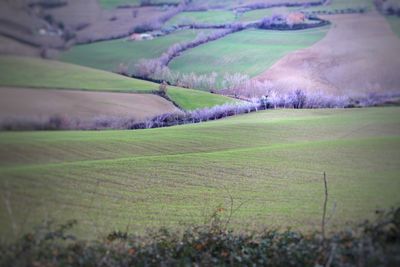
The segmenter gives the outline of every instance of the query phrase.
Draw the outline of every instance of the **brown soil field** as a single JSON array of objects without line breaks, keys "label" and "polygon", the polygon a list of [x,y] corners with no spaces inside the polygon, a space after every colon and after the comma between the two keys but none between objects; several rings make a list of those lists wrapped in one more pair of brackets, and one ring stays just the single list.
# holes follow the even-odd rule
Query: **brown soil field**
[{"label": "brown soil field", "polygon": [[[26,1],[22,0],[14,1],[0,1],[0,36],[10,38],[20,43],[37,48],[41,48],[62,50],[68,48],[71,44],[78,43],[83,43],[120,38],[129,35],[132,31],[134,27],[148,21],[154,21],[166,15],[168,10],[161,7],[138,7],[109,10],[102,10],[97,0],[70,0],[66,5],[50,8],[29,7]],[[66,40],[60,34],[60,23],[73,36],[72,40]],[[26,51],[20,47],[13,49],[3,49],[3,53],[12,54],[22,54]],[[44,20],[45,17],[53,21],[53,26]]]},{"label": "brown soil field", "polygon": [[400,91],[400,77],[399,73],[400,67],[400,40],[392,31],[385,18],[375,11],[365,14],[356,14],[328,16],[324,18],[332,22],[332,27],[325,38],[309,48],[291,53],[283,58],[262,74],[254,78],[261,81],[269,81],[277,89],[284,92],[300,89],[310,92],[321,92],[333,95],[354,95],[373,92],[379,92]]},{"label": "brown soil field", "polygon": [[15,54],[23,56],[31,56],[36,57],[40,56],[40,49],[34,47],[29,45],[26,45],[15,40],[4,36],[0,35],[0,54]]},{"label": "brown soil field", "polygon": [[112,117],[127,117],[140,120],[169,112],[179,111],[172,103],[156,95],[144,94],[113,93],[103,92],[97,92],[77,91],[21,88],[0,88],[0,119],[13,118],[20,118],[42,117],[46,118],[53,115],[60,115],[72,118],[87,119],[103,116]]},{"label": "brown soil field", "polygon": [[[126,8],[110,10],[103,10],[101,9],[97,0],[87,0],[83,1],[79,0],[69,1],[67,5],[59,8],[47,9],[45,12],[52,15],[57,21],[62,21],[67,26],[74,29],[81,27],[83,25],[87,25],[76,32],[76,42],[81,43],[116,38],[116,37],[126,35],[132,31],[133,27],[151,19],[153,20],[165,14],[166,11],[164,11],[159,7],[148,7]],[[132,15],[136,12],[136,16]]]}]

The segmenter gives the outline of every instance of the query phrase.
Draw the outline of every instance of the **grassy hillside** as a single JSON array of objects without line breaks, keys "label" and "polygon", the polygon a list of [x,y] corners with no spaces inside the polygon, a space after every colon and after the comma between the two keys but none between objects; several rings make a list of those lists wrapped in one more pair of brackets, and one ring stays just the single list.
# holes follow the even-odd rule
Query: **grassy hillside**
[{"label": "grassy hillside", "polygon": [[[232,219],[232,226],[239,228],[251,228],[267,225],[300,228],[315,227],[319,225],[323,195],[322,172],[326,171],[328,175],[330,199],[329,210],[335,201],[337,207],[330,227],[367,218],[375,208],[386,208],[400,203],[398,191],[400,187],[400,123],[399,108],[372,108],[344,110],[281,110],[269,111],[201,124],[139,131],[73,132],[38,132],[0,133],[0,168],[1,188],[10,192],[8,199],[13,212],[13,218],[17,225],[26,229],[46,217],[61,220],[74,217],[80,221],[80,231],[86,236],[105,233],[113,228],[138,232],[150,226],[177,226],[179,222],[204,222],[216,208],[223,208],[227,214],[230,206],[229,193],[234,199],[234,208],[243,203]],[[11,235],[10,219],[5,206],[0,206],[1,235]]]},{"label": "grassy hillside", "polygon": [[[85,90],[108,91],[143,93],[151,93],[158,90],[158,85],[154,83],[130,78],[112,73],[60,62],[32,58],[8,56],[0,56],[0,86],[32,87],[70,89]],[[174,87],[170,87],[168,93],[173,101],[185,109],[193,109],[211,106],[232,101],[231,99],[218,95],[186,89]]]},{"label": "grassy hillside", "polygon": [[112,73],[60,62],[43,60],[35,58],[8,56],[2,56],[0,59],[0,85],[57,88],[91,90],[118,91],[145,92],[150,92],[158,88],[156,84],[117,75]]},{"label": "grassy hillside", "polygon": [[128,68],[128,73],[133,73],[135,65],[141,59],[157,58],[171,46],[176,43],[193,40],[201,31],[185,30],[186,31],[181,31],[152,40],[132,42],[125,39],[126,38],[115,40],[95,43],[75,46],[70,50],[61,55],[60,60],[62,61],[109,71],[117,71],[120,64],[125,64]]},{"label": "grassy hillside", "polygon": [[254,76],[264,71],[285,55],[293,51],[307,47],[313,44],[325,36],[328,28],[323,28],[288,32],[282,31],[248,30],[232,34],[216,41],[203,45],[187,51],[177,58],[172,61],[170,65],[171,69],[185,73],[195,72],[196,73],[210,73],[214,71],[222,75],[227,72],[232,73],[238,72]]}]

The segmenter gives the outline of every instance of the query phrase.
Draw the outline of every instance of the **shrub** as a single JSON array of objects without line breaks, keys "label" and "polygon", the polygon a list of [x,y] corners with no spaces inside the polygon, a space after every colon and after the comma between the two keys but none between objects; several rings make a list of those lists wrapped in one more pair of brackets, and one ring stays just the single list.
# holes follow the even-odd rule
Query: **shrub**
[{"label": "shrub", "polygon": [[133,30],[134,33],[143,33],[155,30],[160,28],[162,25],[159,21],[155,20],[156,21],[147,21],[141,24],[135,26]]},{"label": "shrub", "polygon": [[393,209],[388,212],[377,212],[377,220],[372,222],[367,221],[351,229],[343,231],[332,232],[327,238],[323,238],[319,232],[280,231],[272,229],[267,229],[258,233],[237,233],[226,229],[224,222],[220,215],[223,209],[216,209],[209,223],[205,225],[188,227],[181,232],[171,231],[165,228],[154,231],[150,231],[145,235],[139,236],[131,235],[125,232],[115,231],[103,238],[95,241],[83,241],[68,233],[77,221],[71,221],[63,225],[46,224],[35,231],[27,234],[10,244],[0,244],[0,266],[7,266],[159,266],[297,266],[400,266],[400,258],[398,254],[400,248],[400,209]]},{"label": "shrub", "polygon": [[375,0],[374,2],[378,9],[383,13],[389,15],[396,15],[400,16],[400,4],[398,1],[392,0]]},{"label": "shrub", "polygon": [[166,95],[167,91],[167,84],[164,80],[159,86],[159,93],[162,95]]}]

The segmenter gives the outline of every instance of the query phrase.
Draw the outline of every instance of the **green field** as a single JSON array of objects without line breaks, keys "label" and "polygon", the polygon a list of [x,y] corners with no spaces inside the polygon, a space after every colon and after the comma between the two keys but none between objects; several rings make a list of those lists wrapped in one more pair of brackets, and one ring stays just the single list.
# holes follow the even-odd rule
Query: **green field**
[{"label": "green field", "polygon": [[214,10],[195,12],[183,12],[174,17],[167,22],[166,26],[194,23],[215,24],[231,23],[235,21],[256,21],[268,16],[275,14],[283,14],[294,11],[303,10],[302,8],[296,7],[284,7],[280,8],[257,9],[244,13],[236,18],[234,12],[227,10]]},{"label": "green field", "polygon": [[207,31],[184,30],[165,36],[157,38],[153,40],[139,41],[129,41],[125,38],[116,40],[100,42],[89,44],[75,46],[70,50],[61,55],[60,60],[62,61],[76,64],[110,71],[117,71],[118,67],[121,63],[128,67],[128,72],[133,73],[134,68],[140,59],[144,59],[157,58],[171,46],[176,43],[184,42],[193,40],[200,32],[209,32]]},{"label": "green field", "polygon": [[275,14],[284,14],[295,11],[302,10],[304,9],[297,7],[291,7],[287,8],[285,7],[281,7],[283,8],[278,8],[258,9],[247,12],[240,16],[239,20],[242,21],[255,21],[271,16]]},{"label": "green field", "polygon": [[[121,5],[134,5],[139,6],[141,1],[139,0],[99,0],[100,4],[103,8],[109,9],[117,7]],[[154,4],[177,4],[181,1],[179,0],[152,0],[151,3]]]},{"label": "green field", "polygon": [[[324,37],[329,27],[299,31],[278,31],[248,30],[230,35],[223,38],[189,50],[173,60],[170,65],[172,70],[184,73],[208,74],[212,72],[218,72],[220,81],[225,73],[240,73],[254,76],[263,72],[288,53],[308,47]],[[121,66],[126,66],[128,73],[132,74],[135,66],[141,59],[157,58],[173,44],[193,40],[201,31],[195,30],[185,30],[152,40],[132,42],[122,39],[75,46],[69,51],[63,53],[60,58],[62,61],[104,70],[115,71]],[[167,25],[177,24],[186,19],[203,23],[221,23],[235,20],[233,13],[229,11],[216,10],[204,12],[184,12],[170,20]],[[266,10],[258,10],[246,13],[239,19],[243,20],[253,20],[281,9],[268,9]],[[291,8],[285,10],[295,10]],[[202,31],[207,33],[210,31]]]},{"label": "green field", "polygon": [[[330,209],[335,201],[336,207],[331,227],[368,218],[376,208],[385,208],[400,204],[400,124],[399,107],[385,108],[311,110],[278,110],[262,112],[207,123],[166,128],[135,131],[34,132],[0,133],[0,172],[3,200],[0,212],[1,236],[10,236],[12,219],[20,230],[26,230],[46,217],[61,221],[72,218],[78,219],[80,223],[78,231],[86,237],[103,234],[113,229],[125,230],[128,225],[130,232],[141,232],[144,228],[164,226],[178,227],[179,223],[201,223],[218,207],[228,209],[230,204],[228,190],[234,199],[234,206],[245,203],[233,216],[231,226],[237,229],[250,228],[254,229],[267,225],[307,229],[319,226],[323,196],[322,172],[327,171],[329,187]],[[12,211],[11,220],[5,205],[7,202]]]},{"label": "green field", "polygon": [[[184,52],[181,56],[173,60],[170,65],[171,69],[183,73],[190,73],[205,74],[213,72],[220,74],[220,79],[226,73],[233,73],[237,72],[254,76],[261,73],[285,55],[293,51],[307,47],[321,39],[326,33],[329,28],[322,28],[291,32],[252,30],[248,30],[230,35],[221,39]],[[63,53],[60,59],[67,62],[110,71],[115,71],[121,63],[128,67],[128,72],[132,73],[135,65],[140,59],[157,58],[173,44],[194,39],[200,31],[186,30],[163,37],[148,41],[130,42],[123,39],[76,46],[69,51]]]},{"label": "green field", "polygon": [[[33,58],[9,56],[0,56],[0,86],[30,87],[83,90],[128,92],[139,93],[151,93],[159,89],[158,84],[126,77],[112,73],[55,61],[44,60]],[[192,90],[175,87],[169,87],[168,92],[171,99],[183,109],[193,109],[212,106],[232,101],[231,99],[218,95]]]},{"label": "green field", "polygon": [[373,10],[376,8],[375,7],[372,0],[350,0],[352,1],[346,0],[332,0],[330,4],[329,5],[317,6],[305,9],[308,11],[333,11],[344,10],[348,8],[366,8],[369,10]]},{"label": "green field", "polygon": [[166,23],[166,26],[186,24],[194,23],[215,24],[221,24],[233,22],[235,19],[234,13],[230,11],[220,10],[211,10],[204,12],[183,12],[175,16]]},{"label": "green field", "polygon": [[395,32],[400,38],[400,17],[396,16],[386,16],[387,19],[394,33]]},{"label": "green field", "polygon": [[288,53],[304,48],[308,47],[324,37],[329,28],[326,27],[322,28],[297,31],[275,31],[253,30],[247,30],[229,35],[223,38],[192,49],[185,52],[180,56],[174,59],[169,65],[172,70],[184,73],[191,73],[191,72],[203,74],[216,72],[222,76],[226,73],[242,73],[254,76],[263,72]]}]

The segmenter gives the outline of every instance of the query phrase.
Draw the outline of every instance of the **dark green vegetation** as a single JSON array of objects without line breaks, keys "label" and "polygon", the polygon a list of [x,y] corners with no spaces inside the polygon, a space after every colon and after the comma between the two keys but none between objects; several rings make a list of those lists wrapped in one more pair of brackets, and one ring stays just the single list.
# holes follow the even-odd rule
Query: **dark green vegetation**
[{"label": "dark green vegetation", "polygon": [[337,110],[280,110],[261,112],[208,123],[137,131],[73,132],[40,132],[0,133],[0,169],[1,187],[12,211],[12,217],[7,211],[6,206],[2,206],[0,216],[2,236],[11,236],[13,221],[17,232],[25,232],[44,218],[54,218],[61,222],[74,218],[80,222],[77,231],[84,238],[107,233],[114,229],[130,229],[135,232],[141,232],[146,228],[163,226],[178,227],[179,223],[202,223],[217,208],[222,208],[221,217],[226,220],[232,195],[235,209],[242,204],[232,218],[230,225],[236,229],[258,229],[266,225],[286,227],[290,226],[296,229],[314,229],[319,225],[323,195],[322,171],[327,171],[330,190],[330,205],[336,201],[336,211],[329,227],[342,226],[348,221],[357,221],[365,219],[377,208],[386,208],[399,204],[400,170],[400,126],[399,107]]},{"label": "dark green vegetation", "polygon": [[[263,72],[285,55],[296,50],[308,47],[324,37],[329,27],[297,31],[276,31],[254,30],[248,30],[232,34],[213,42],[188,50],[171,62],[170,66],[171,70],[187,73],[193,72],[202,74],[216,72],[221,75],[228,73],[242,73],[254,76]],[[208,67],[213,65],[213,68]]]},{"label": "dark green vegetation", "polygon": [[[151,93],[159,90],[159,85],[154,83],[126,77],[112,73],[59,62],[32,58],[8,56],[2,56],[0,59],[0,85],[4,86],[27,87],[69,89],[103,91],[110,91],[140,93]],[[193,109],[212,106],[234,101],[225,97],[213,94],[175,87],[168,87],[168,96],[183,109]]]},{"label": "dark green vegetation", "polygon": [[11,245],[0,244],[0,265],[17,267],[22,266],[132,266],[280,266],[284,267],[301,266],[398,266],[400,262],[398,254],[400,247],[400,209],[393,209],[388,212],[377,212],[378,216],[373,222],[365,222],[350,230],[344,231],[338,231],[325,238],[315,231],[309,233],[287,230],[283,232],[267,229],[260,233],[244,234],[239,234],[226,230],[226,222],[220,220],[218,210],[212,218],[209,225],[188,228],[184,231],[177,233],[163,229],[140,236],[130,235],[125,232],[112,232],[107,237],[94,242],[81,241],[69,234],[69,230],[74,226],[75,220],[56,227],[50,224],[46,224],[35,231],[25,235]]}]

